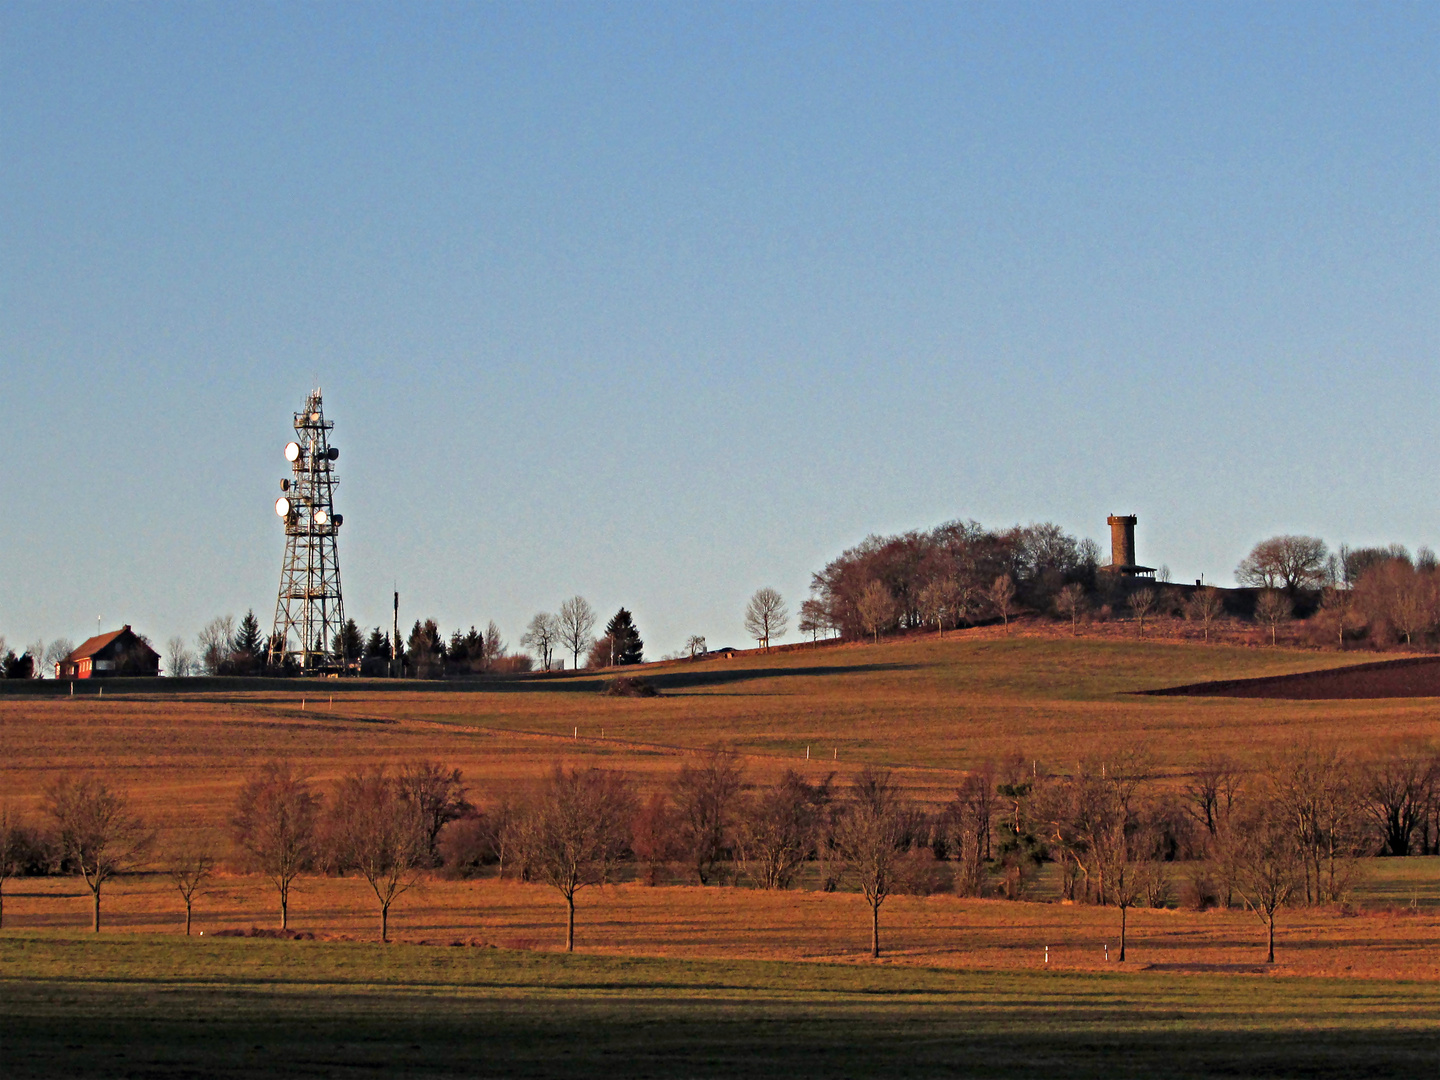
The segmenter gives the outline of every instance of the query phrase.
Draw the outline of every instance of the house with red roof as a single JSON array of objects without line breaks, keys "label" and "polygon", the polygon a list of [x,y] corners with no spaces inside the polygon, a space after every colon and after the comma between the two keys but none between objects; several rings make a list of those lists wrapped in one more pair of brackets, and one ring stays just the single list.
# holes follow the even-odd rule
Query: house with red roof
[{"label": "house with red roof", "polygon": [[120,630],[98,635],[89,639],[56,664],[56,678],[63,680],[84,679],[121,676],[159,676],[161,656],[126,623]]}]

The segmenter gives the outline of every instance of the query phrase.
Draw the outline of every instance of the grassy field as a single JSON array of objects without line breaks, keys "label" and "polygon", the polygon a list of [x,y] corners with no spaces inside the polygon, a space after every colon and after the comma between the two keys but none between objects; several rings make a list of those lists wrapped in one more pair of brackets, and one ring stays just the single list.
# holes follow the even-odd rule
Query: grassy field
[{"label": "grassy field", "polygon": [[1418,1076],[1431,1074],[1440,1058],[1440,984],[1148,973],[1102,974],[1059,971],[983,972],[722,960],[564,956],[490,949],[130,936],[89,938],[0,936],[0,1036],[6,1076],[304,1075],[309,1076],[1005,1076]]},{"label": "grassy field", "polygon": [[[623,884],[581,892],[577,956],[558,955],[564,908],[554,892],[517,882],[428,880],[396,905],[389,949],[364,943],[376,933],[373,898],[356,878],[301,877],[291,923],[323,941],[214,938],[215,930],[274,924],[274,892],[257,877],[224,874],[196,904],[196,939],[179,938],[181,905],[161,874],[127,875],[105,894],[106,934],[90,937],[84,886],[66,877],[11,881],[0,940],[0,1039],[5,1075],[247,1075],[263,1069],[298,1075],[917,1075],[1408,1075],[1433,1071],[1440,1055],[1433,1019],[1440,994],[1440,859],[1369,860],[1354,910],[1288,910],[1282,914],[1277,968],[1262,976],[1242,974],[1261,958],[1261,926],[1246,912],[1133,911],[1128,963],[1106,960],[1118,934],[1114,910],[1062,904],[1043,873],[1028,904],[940,896],[891,898],[881,915],[885,958],[869,961],[865,902],[856,894]],[[1248,761],[1310,737],[1362,751],[1396,739],[1440,735],[1440,710],[1433,699],[1304,702],[1138,696],[1137,691],[1191,682],[1316,670],[1373,656],[988,631],[647,667],[660,698],[607,698],[594,675],[449,683],[188,681],[116,683],[75,694],[0,692],[0,801],[34,815],[47,780],[65,771],[98,770],[125,788],[166,841],[188,830],[220,834],[241,777],[270,756],[291,758],[323,785],[353,766],[433,758],[462,769],[477,803],[489,803],[561,762],[621,768],[648,789],[665,783],[695,751],[721,741],[741,750],[750,782],[766,782],[792,766],[813,777],[884,764],[923,802],[943,803],[966,768],[1015,755],[1065,771],[1076,759],[1143,742],[1164,783],[1177,783],[1202,755],[1222,750]]]},{"label": "grassy field", "polygon": [[1391,739],[1440,734],[1432,699],[1297,702],[1138,696],[1135,691],[1208,679],[1280,674],[1366,660],[1372,656],[1193,644],[1013,636],[985,630],[873,646],[853,645],[646,668],[663,695],[652,699],[611,698],[595,693],[602,680],[582,673],[564,678],[431,684],[344,681],[271,684],[256,690],[237,680],[112,685],[103,699],[89,686],[76,696],[0,696],[0,792],[19,807],[34,806],[47,778],[63,769],[104,769],[130,788],[161,825],[219,826],[242,775],[260,758],[285,755],[326,781],[355,765],[433,756],[463,769],[482,802],[537,776],[559,759],[622,768],[647,785],[668,779],[691,751],[721,741],[745,752],[753,780],[764,780],[790,766],[819,776],[872,763],[896,768],[918,798],[943,802],[963,769],[1016,754],[1064,770],[1080,757],[1141,741],[1165,773],[1178,776],[1204,754],[1220,751],[1249,759],[1311,737],[1363,749]]}]

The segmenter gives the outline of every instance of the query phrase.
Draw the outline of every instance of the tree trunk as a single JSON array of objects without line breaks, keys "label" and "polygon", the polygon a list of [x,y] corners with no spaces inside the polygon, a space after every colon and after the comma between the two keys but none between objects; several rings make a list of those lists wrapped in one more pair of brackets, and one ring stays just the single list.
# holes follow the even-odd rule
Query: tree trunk
[{"label": "tree trunk", "polygon": [[282,931],[288,929],[288,900],[287,891],[282,888],[280,895],[281,927]]},{"label": "tree trunk", "polygon": [[566,896],[567,904],[567,919],[566,952],[573,952],[574,944],[574,924],[575,906],[573,894]]},{"label": "tree trunk", "polygon": [[1122,923],[1121,928],[1119,959],[1120,962],[1124,962],[1126,958],[1126,936],[1128,907],[1121,906]]},{"label": "tree trunk", "polygon": [[192,905],[191,901],[187,899],[186,904],[185,934],[187,937],[191,935],[192,915]]},{"label": "tree trunk", "polygon": [[878,929],[878,917],[879,903],[872,903],[872,958],[878,958],[880,955],[880,949]]},{"label": "tree trunk", "polygon": [[1273,908],[1268,917],[1268,946],[1267,963],[1274,964],[1274,934],[1275,918]]},{"label": "tree trunk", "polygon": [[388,943],[388,904],[382,904],[380,913],[381,933],[381,939],[382,943]]},{"label": "tree trunk", "polygon": [[98,881],[92,890],[93,896],[93,921],[92,928],[93,932],[98,932],[100,928],[100,900],[101,890]]}]

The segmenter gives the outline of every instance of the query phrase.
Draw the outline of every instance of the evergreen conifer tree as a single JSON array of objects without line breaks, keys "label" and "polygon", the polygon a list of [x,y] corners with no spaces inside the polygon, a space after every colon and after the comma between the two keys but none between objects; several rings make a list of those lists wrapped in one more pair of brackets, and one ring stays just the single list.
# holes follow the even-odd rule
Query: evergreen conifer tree
[{"label": "evergreen conifer tree", "polygon": [[241,620],[232,643],[234,665],[238,674],[251,674],[264,666],[267,652],[267,642],[252,608]]},{"label": "evergreen conifer tree", "polygon": [[333,639],[331,651],[335,658],[343,663],[357,659],[362,655],[363,643],[360,629],[351,617],[336,632]]},{"label": "evergreen conifer tree", "polygon": [[605,635],[614,645],[614,664],[619,665],[637,664],[643,661],[643,643],[634,624],[632,615],[628,610],[622,607],[612,618],[606,626]]}]

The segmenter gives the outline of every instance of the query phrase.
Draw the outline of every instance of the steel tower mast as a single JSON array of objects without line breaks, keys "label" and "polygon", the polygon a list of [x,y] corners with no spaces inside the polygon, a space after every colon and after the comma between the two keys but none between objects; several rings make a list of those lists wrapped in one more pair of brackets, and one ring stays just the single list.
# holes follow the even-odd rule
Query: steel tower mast
[{"label": "steel tower mast", "polygon": [[274,508],[285,524],[286,545],[269,656],[275,666],[289,660],[302,675],[340,666],[344,660],[331,657],[331,641],[345,622],[336,539],[344,518],[333,511],[333,490],[338,481],[333,464],[338,458],[338,449],[330,445],[329,437],[334,425],[324,419],[321,391],[318,387],[309,394],[304,410],[294,414],[294,429],[298,438],[285,446],[285,456],[292,466],[292,477],[281,481],[282,494]]}]

